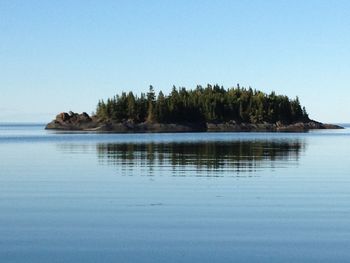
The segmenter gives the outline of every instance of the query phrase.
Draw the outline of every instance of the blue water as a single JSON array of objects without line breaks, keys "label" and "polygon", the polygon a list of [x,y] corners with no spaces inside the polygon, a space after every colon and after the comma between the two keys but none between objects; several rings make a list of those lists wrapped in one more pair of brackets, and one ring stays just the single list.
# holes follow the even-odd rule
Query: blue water
[{"label": "blue water", "polygon": [[42,125],[3,125],[0,129],[0,262],[350,262],[350,127],[344,130],[327,130],[304,133],[190,133],[168,134],[106,134],[58,133],[45,131]]}]

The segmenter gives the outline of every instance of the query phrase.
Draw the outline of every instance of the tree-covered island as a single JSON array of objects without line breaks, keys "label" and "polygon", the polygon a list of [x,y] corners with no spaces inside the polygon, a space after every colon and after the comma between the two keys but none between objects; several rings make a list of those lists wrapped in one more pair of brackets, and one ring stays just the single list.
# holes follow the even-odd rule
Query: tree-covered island
[{"label": "tree-covered island", "polygon": [[56,119],[47,125],[46,129],[128,132],[170,132],[193,131],[302,131],[311,129],[342,128],[335,125],[323,124],[309,119],[306,109],[301,106],[298,98],[292,99],[282,95],[278,95],[273,92],[269,94],[250,88],[247,89],[239,86],[227,89],[221,86],[209,84],[205,87],[199,86],[191,90],[173,87],[171,93],[166,96],[161,90],[157,95],[151,85],[148,92],[137,95],[132,92],[124,92],[106,100],[99,100],[95,113],[90,116],[86,113],[78,114],[72,112],[58,114]]}]

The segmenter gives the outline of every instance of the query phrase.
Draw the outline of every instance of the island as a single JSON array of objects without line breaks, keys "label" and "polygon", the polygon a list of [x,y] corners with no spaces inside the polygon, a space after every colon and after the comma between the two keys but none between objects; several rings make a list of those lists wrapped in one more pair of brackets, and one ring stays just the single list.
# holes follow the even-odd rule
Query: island
[{"label": "island", "polygon": [[112,132],[117,133],[140,132],[201,132],[205,131],[214,132],[268,131],[287,132],[300,132],[315,129],[341,129],[342,127],[331,124],[326,124],[310,119],[306,109],[300,105],[299,97],[292,99],[283,95],[278,95],[274,92],[268,93],[238,86],[227,89],[221,86],[208,84],[206,87],[198,86],[194,89],[179,88],[173,87],[171,93],[165,96],[161,90],[156,96],[153,86],[149,86],[149,91],[138,96],[131,92],[124,92],[106,100],[100,100],[97,105],[96,112],[90,115],[85,112],[79,114],[71,111],[58,114],[54,120],[46,125],[46,129],[69,131]]}]

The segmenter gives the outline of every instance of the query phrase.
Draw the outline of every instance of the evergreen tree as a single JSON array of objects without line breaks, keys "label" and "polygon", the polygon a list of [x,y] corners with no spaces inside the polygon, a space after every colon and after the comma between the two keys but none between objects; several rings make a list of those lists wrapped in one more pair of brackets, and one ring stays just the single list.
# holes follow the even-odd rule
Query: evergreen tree
[{"label": "evergreen tree", "polygon": [[147,119],[148,122],[153,122],[155,119],[154,109],[155,105],[155,94],[154,89],[152,85],[150,85],[149,90],[149,92],[147,94],[148,110]]},{"label": "evergreen tree", "polygon": [[160,91],[157,98],[156,105],[156,118],[158,122],[163,123],[161,122],[166,122],[167,108],[165,97],[162,91]]},{"label": "evergreen tree", "polygon": [[292,101],[286,96],[276,95],[274,91],[269,95],[251,88],[247,89],[239,86],[227,90],[217,84],[213,85],[208,84],[205,88],[198,86],[193,90],[188,90],[184,88],[177,89],[174,85],[170,94],[166,96],[160,91],[156,99],[153,86],[149,86],[149,91],[146,95],[142,92],[139,98],[131,92],[127,94],[124,92],[109,99],[105,102],[102,100],[97,103],[96,116],[103,120],[110,120],[121,122],[128,119],[138,122],[152,122],[156,121],[162,123],[195,122],[213,122],[232,121],[250,123],[261,123],[266,122],[273,123],[280,121],[286,124],[302,121],[308,121],[309,119],[305,107],[301,107],[298,97]]},{"label": "evergreen tree", "polygon": [[128,106],[127,111],[128,119],[135,121],[137,120],[136,109],[136,105],[135,98],[132,92],[129,92],[128,96],[127,97],[127,104]]}]

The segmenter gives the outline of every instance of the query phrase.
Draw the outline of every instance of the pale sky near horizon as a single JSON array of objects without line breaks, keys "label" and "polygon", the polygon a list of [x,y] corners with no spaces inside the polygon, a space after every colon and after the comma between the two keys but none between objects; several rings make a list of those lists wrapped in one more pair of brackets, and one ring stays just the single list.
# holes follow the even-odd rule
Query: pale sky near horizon
[{"label": "pale sky near horizon", "polygon": [[269,93],[273,90],[291,97],[299,96],[301,103],[305,105],[311,117],[322,122],[350,122],[350,1],[314,1],[260,1],[256,0],[226,1],[106,1],[72,1],[0,0],[0,122],[48,122],[62,111],[93,112],[99,99],[105,99],[123,91],[146,92],[151,83],[157,91],[170,92],[172,85],[194,88],[198,84],[217,83],[228,88],[237,84],[258,89]]}]

